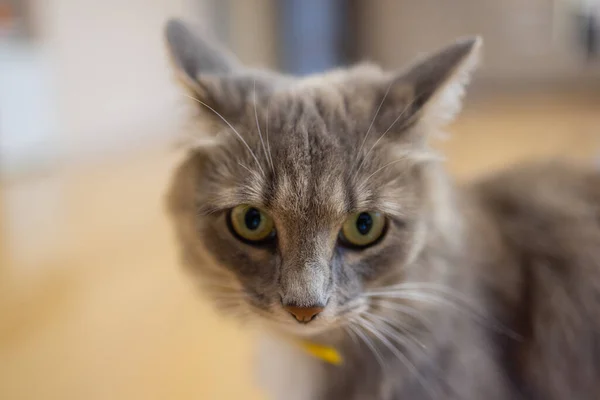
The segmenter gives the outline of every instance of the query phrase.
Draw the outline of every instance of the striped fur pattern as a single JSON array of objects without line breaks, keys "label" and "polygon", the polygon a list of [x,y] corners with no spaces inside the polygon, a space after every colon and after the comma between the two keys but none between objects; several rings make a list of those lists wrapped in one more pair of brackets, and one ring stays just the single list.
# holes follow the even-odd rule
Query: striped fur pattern
[{"label": "striped fur pattern", "polygon": [[[524,166],[463,188],[454,186],[443,170],[440,157],[428,147],[428,140],[458,113],[464,86],[476,63],[481,40],[463,39],[403,70],[389,73],[369,63],[304,78],[248,69],[223,50],[200,37],[179,20],[167,25],[167,40],[179,79],[184,84],[198,124],[187,156],[174,175],[168,202],[186,266],[196,276],[202,291],[222,313],[264,330],[269,335],[261,362],[266,390],[276,399],[595,399],[600,391],[600,176],[596,173],[555,164]],[[227,227],[227,211],[240,204],[251,204],[269,212],[276,224],[277,240],[259,248],[239,241]],[[344,248],[337,243],[340,227],[349,214],[374,210],[385,214],[388,224],[383,240],[362,250]],[[325,365],[286,343],[295,337],[335,346],[346,359],[342,366]],[[324,310],[310,324],[299,324],[281,307],[284,300],[300,305],[327,304]]]}]

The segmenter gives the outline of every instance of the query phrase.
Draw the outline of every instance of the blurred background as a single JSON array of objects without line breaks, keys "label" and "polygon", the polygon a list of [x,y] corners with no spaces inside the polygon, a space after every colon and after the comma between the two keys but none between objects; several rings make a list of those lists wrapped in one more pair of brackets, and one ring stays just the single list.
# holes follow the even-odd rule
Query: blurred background
[{"label": "blurred background", "polygon": [[461,181],[519,161],[544,157],[561,157],[584,163],[600,162],[600,3],[596,0],[17,0],[0,0],[0,399],[263,399],[253,382],[252,335],[213,314],[178,265],[174,241],[163,210],[163,197],[171,170],[181,156],[174,145],[185,122],[181,92],[173,82],[162,40],[162,28],[167,17],[182,16],[210,31],[249,65],[277,68],[302,75],[361,60],[377,61],[387,68],[397,68],[423,52],[433,50],[459,36],[481,34],[485,41],[485,56],[471,88],[463,115],[449,128],[451,139],[437,144],[448,154],[448,169]]}]

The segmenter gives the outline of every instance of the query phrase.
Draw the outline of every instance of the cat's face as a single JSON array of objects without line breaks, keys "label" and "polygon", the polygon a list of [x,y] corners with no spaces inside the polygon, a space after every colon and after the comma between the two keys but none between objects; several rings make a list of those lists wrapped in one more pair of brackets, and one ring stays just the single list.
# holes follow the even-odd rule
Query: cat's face
[{"label": "cat's face", "polygon": [[[192,149],[175,176],[170,202],[186,263],[198,276],[203,289],[221,308],[243,318],[261,321],[276,329],[301,334],[312,334],[341,326],[370,305],[367,291],[386,283],[403,281],[403,267],[415,259],[424,243],[427,226],[427,178],[424,172],[432,157],[427,147],[424,132],[433,126],[426,122],[426,106],[439,96],[439,87],[450,86],[477,46],[477,41],[460,42],[402,74],[386,74],[371,66],[361,66],[324,75],[299,79],[247,70],[188,31],[181,23],[171,22],[166,33],[176,65],[180,68],[205,123],[203,134],[212,139]],[[438,102],[446,109],[456,101],[456,97]]]}]

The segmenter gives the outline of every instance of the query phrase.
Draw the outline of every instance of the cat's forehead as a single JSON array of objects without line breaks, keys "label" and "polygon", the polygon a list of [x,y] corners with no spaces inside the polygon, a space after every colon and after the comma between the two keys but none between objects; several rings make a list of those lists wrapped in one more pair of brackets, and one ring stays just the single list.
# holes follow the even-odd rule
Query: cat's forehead
[{"label": "cat's forehead", "polygon": [[375,66],[365,64],[346,69],[336,70],[295,80],[283,80],[278,77],[263,79],[257,84],[256,78],[251,75],[225,80],[231,87],[221,92],[229,93],[226,99],[234,103],[236,93],[242,97],[238,118],[246,126],[244,131],[256,133],[257,126],[262,126],[263,131],[270,127],[273,139],[291,147],[295,141],[306,140],[302,131],[307,131],[311,138],[324,142],[335,140],[345,144],[347,140],[362,136],[373,116],[375,100],[383,94],[380,87],[373,84],[384,78],[384,74]]},{"label": "cat's forehead", "polygon": [[356,147],[346,145],[325,131],[297,128],[288,132],[290,137],[282,133],[282,138],[269,142],[266,157],[259,140],[255,145],[254,152],[263,164],[264,174],[254,173],[252,181],[245,179],[251,174],[244,168],[237,170],[241,177],[237,182],[244,182],[242,192],[258,194],[250,202],[267,208],[268,210],[296,221],[305,221],[309,223],[322,222],[327,223],[342,219],[349,213],[368,210],[378,210],[397,214],[398,210],[404,207],[401,203],[405,197],[405,188],[406,180],[402,179],[402,174],[397,174],[400,165],[389,164],[389,156],[387,151],[373,151],[368,163],[359,157]]},{"label": "cat's forehead", "polygon": [[273,193],[273,206],[287,211],[300,210],[329,216],[342,215],[354,206],[351,180],[353,163],[357,161],[355,141],[348,140],[351,133],[355,128],[346,119],[344,107],[344,96],[340,93],[333,91],[326,93],[314,91],[310,94],[303,91],[301,95],[292,94],[278,99],[273,113],[270,114],[270,156],[273,162],[274,172],[270,183]]},{"label": "cat's forehead", "polygon": [[312,216],[325,220],[341,218],[351,212],[366,210],[398,211],[397,193],[400,188],[395,171],[402,165],[391,162],[396,158],[388,144],[374,146],[381,134],[375,125],[370,124],[374,112],[372,99],[365,99],[371,93],[363,93],[363,97],[358,97],[344,85],[344,73],[333,78],[321,79],[311,78],[294,86],[270,93],[248,93],[239,115],[235,116],[233,124],[240,138],[225,125],[222,145],[228,149],[220,160],[215,160],[218,170],[221,163],[229,165],[233,176],[218,191],[235,196],[229,204],[248,202],[297,219],[306,219]]},{"label": "cat's forehead", "polygon": [[324,222],[334,220],[345,215],[352,206],[352,199],[349,189],[344,182],[345,178],[341,171],[280,170],[274,177],[271,187],[272,192],[269,198],[269,208],[278,212],[282,215],[290,216],[298,221],[303,220],[307,221],[316,218]]}]

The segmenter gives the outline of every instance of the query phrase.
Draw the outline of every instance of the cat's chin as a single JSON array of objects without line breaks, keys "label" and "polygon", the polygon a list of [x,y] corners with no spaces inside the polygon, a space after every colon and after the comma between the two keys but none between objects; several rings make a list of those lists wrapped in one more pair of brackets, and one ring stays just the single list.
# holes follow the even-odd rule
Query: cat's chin
[{"label": "cat's chin", "polygon": [[270,331],[288,336],[293,336],[305,339],[313,338],[336,330],[340,328],[338,324],[334,324],[325,322],[320,323],[316,321],[308,324],[304,324],[292,322],[290,323],[269,323],[265,328]]}]

